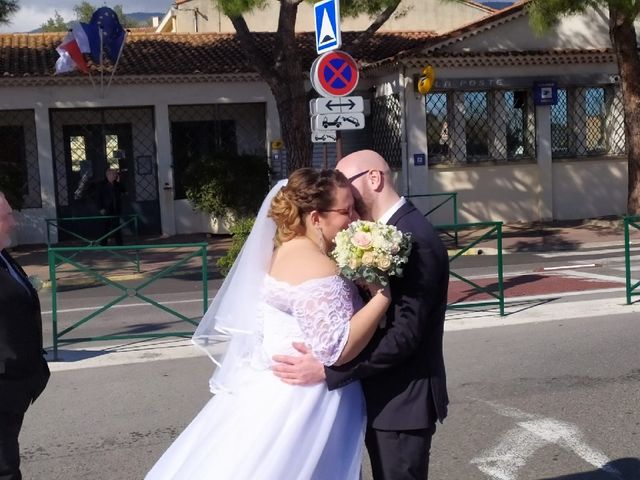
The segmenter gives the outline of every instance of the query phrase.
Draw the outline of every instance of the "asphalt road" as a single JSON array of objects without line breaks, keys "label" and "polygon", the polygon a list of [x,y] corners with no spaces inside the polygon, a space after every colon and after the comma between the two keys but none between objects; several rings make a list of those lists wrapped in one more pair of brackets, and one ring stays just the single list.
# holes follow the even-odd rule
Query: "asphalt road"
[{"label": "asphalt road", "polygon": [[[636,313],[467,330],[448,331],[444,337],[451,401],[449,418],[439,427],[433,444],[431,478],[441,480],[489,479],[494,480],[640,480],[640,414],[638,408],[640,385],[640,324]],[[27,414],[22,436],[24,479],[106,480],[139,479],[208,399],[207,382],[213,366],[207,358],[199,357],[54,372],[48,388]]]}]

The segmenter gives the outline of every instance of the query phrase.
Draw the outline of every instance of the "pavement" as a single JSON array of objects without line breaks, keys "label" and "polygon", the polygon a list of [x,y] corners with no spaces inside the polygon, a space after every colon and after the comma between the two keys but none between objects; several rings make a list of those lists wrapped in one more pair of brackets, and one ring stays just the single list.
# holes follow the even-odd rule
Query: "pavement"
[{"label": "pavement", "polygon": [[[133,250],[115,251],[97,251],[77,254],[69,253],[64,255],[113,281],[124,281],[148,278],[170,267],[183,258],[196,251],[197,247],[188,246],[195,243],[205,243],[207,247],[208,272],[210,278],[220,277],[216,263],[219,258],[225,255],[231,244],[231,237],[223,235],[215,236],[208,234],[190,234],[171,236],[151,236],[141,238],[138,244],[148,246],[140,255],[139,269],[135,263],[136,256]],[[28,275],[39,281],[41,288],[47,289],[51,287],[51,283],[47,245],[24,245],[11,249],[11,253]],[[56,273],[58,287],[101,285],[101,281],[92,275],[66,263],[57,267]],[[201,256],[194,256],[186,261],[180,268],[181,272],[199,272],[201,268]],[[65,243],[54,246],[82,246],[78,243]],[[125,236],[125,245],[131,244]],[[185,245],[180,247],[174,245]]]}]

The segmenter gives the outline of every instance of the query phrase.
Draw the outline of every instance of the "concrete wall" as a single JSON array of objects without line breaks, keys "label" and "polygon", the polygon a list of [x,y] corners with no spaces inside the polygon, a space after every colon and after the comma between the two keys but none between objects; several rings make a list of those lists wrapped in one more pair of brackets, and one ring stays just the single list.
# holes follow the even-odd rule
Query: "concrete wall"
[{"label": "concrete wall", "polygon": [[626,159],[594,159],[575,161],[555,162],[553,166],[553,213],[555,219],[579,219],[622,214],[626,211],[628,171]]},{"label": "concrete wall", "polygon": [[[445,32],[487,16],[486,10],[464,3],[449,2],[442,0],[403,0],[394,15],[381,27],[380,31],[428,31]],[[200,13],[198,17],[198,32],[217,32],[232,33],[236,31],[227,16],[220,12],[212,0],[192,0],[180,4],[176,12],[176,30],[182,33],[195,32],[194,13],[193,9],[197,8]],[[276,31],[280,6],[279,1],[269,0],[265,8],[245,15],[245,19],[251,31]],[[304,1],[299,5],[296,26],[296,31],[307,32],[315,30],[313,10],[312,4]],[[354,31],[366,29],[371,23],[372,19],[365,15],[360,15],[354,18],[342,17],[341,22],[341,31]]]},{"label": "concrete wall", "polygon": [[[513,165],[462,167],[443,167],[431,168],[429,176],[428,193],[458,192],[458,213],[460,222],[501,221],[511,222],[522,221],[533,221],[539,219],[538,198],[540,186],[536,164],[519,164]],[[434,223],[452,223],[451,213],[447,208],[433,215]]]}]

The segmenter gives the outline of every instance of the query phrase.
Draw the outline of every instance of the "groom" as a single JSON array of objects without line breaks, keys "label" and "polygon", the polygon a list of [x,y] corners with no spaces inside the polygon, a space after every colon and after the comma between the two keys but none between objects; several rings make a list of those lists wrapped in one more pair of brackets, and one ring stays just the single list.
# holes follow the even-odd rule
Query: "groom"
[{"label": "groom", "polygon": [[443,353],[443,330],[447,296],[449,273],[447,252],[433,227],[415,207],[396,192],[393,186],[390,169],[384,159],[374,151],[364,150],[350,154],[338,162],[337,167],[349,180],[362,217],[393,225],[412,236],[412,250],[402,278],[391,277],[392,303],[388,311],[385,326],[380,328],[364,351],[353,361],[340,367],[323,367],[308,351],[304,345],[295,345],[302,357],[277,356],[273,359],[278,363],[273,369],[275,374],[287,383],[305,385],[326,381],[330,390],[338,388],[361,379],[366,399],[368,419],[366,441],[375,480],[426,479],[428,475],[429,453],[437,419],[442,422],[446,416],[448,401]]}]

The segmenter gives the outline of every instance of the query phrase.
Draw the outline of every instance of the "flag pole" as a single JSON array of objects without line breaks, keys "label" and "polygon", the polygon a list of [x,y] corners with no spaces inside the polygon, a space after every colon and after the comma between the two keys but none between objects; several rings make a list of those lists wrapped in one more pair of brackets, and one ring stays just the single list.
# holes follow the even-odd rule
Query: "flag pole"
[{"label": "flag pole", "polygon": [[100,94],[101,98],[104,98],[104,65],[103,56],[104,58],[103,51],[103,29],[101,24],[99,24],[100,49]]},{"label": "flag pole", "polygon": [[127,39],[128,34],[128,30],[124,30],[124,37],[118,53],[118,55],[115,62],[110,76],[107,84],[106,91],[107,93],[109,89],[111,84],[123,52],[124,47]]}]

